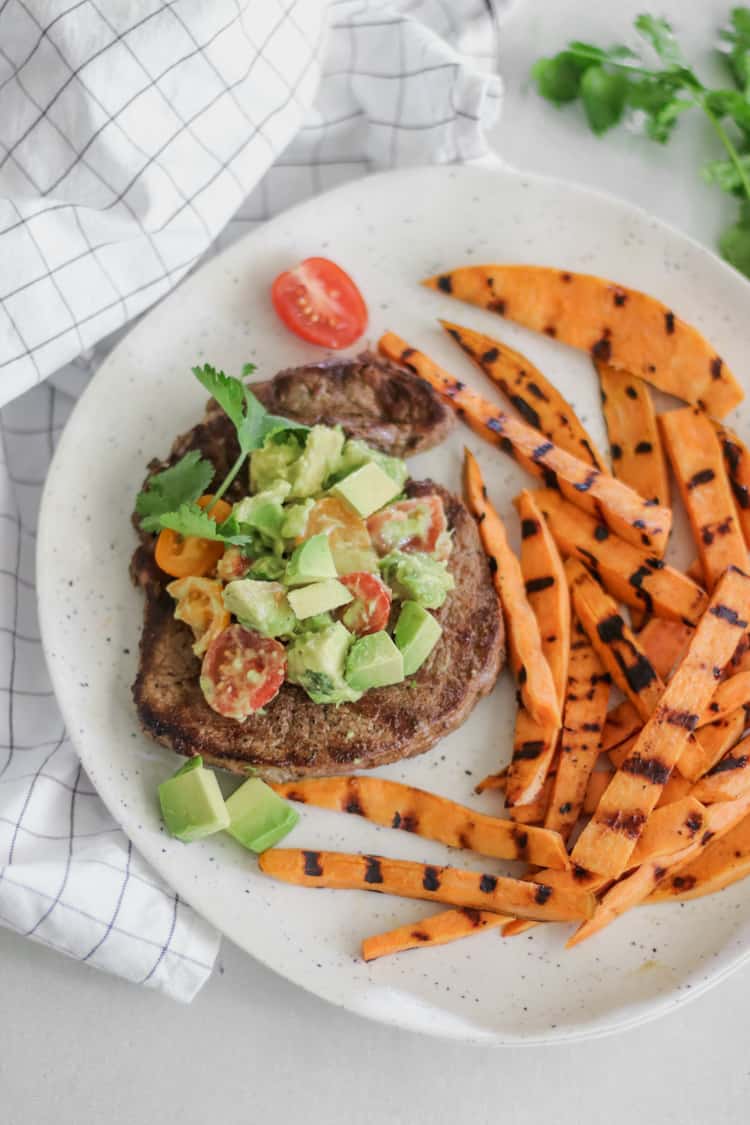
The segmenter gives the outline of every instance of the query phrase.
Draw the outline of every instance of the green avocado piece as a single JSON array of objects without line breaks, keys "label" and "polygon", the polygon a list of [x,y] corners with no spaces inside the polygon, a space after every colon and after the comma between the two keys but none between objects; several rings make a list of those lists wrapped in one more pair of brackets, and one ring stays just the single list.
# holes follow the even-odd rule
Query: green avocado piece
[{"label": "green avocado piece", "polygon": [[354,471],[333,487],[332,492],[347,502],[361,518],[367,518],[392,500],[400,493],[401,489],[385,471],[373,462],[369,462]]},{"label": "green avocado piece", "polygon": [[363,440],[350,438],[346,442],[340,459],[339,466],[330,483],[334,484],[361,466],[371,462],[377,465],[391,477],[401,492],[408,477],[408,467],[402,459],[388,455],[367,445]]},{"label": "green avocado piece", "polygon": [[250,463],[250,482],[253,493],[260,493],[272,487],[281,480],[291,483],[293,467],[301,456],[305,441],[305,431],[289,430],[267,436],[262,447],[251,454]]},{"label": "green avocado piece", "polygon": [[309,514],[315,502],[312,498],[308,498],[301,502],[288,505],[284,510],[284,518],[281,528],[281,534],[284,539],[298,539],[305,535]]},{"label": "green avocado piece", "polygon": [[380,567],[383,578],[391,588],[395,597],[403,601],[412,600],[426,608],[436,609],[441,607],[449,591],[454,590],[455,582],[445,563],[437,560],[429,555],[417,552],[413,553],[394,551],[380,560]]},{"label": "green avocado piece", "polygon": [[230,819],[223,797],[214,773],[204,768],[201,756],[196,756],[183,765],[173,776],[160,784],[158,788],[159,799],[164,822],[170,834],[187,843],[206,837],[228,827]]},{"label": "green avocado piece", "polygon": [[289,478],[292,484],[290,498],[303,498],[310,497],[322,490],[325,481],[337,469],[344,443],[344,437],[342,429],[317,424],[309,431],[304,451],[291,469]]},{"label": "green avocado piece", "polygon": [[263,555],[254,560],[248,571],[248,577],[262,581],[275,581],[281,579],[285,572],[286,568],[286,562],[280,557],[273,555]]},{"label": "green avocado piece", "polygon": [[259,853],[272,846],[285,836],[298,823],[299,815],[289,804],[260,779],[253,778],[240,785],[225,802],[230,819],[227,831],[244,847]]},{"label": "green avocado piece", "polygon": [[404,662],[402,654],[386,631],[381,631],[358,638],[352,646],[348,654],[345,672],[346,682],[355,690],[364,692],[370,689],[400,683],[404,678]]},{"label": "green avocado piece", "polygon": [[284,580],[285,584],[291,586],[304,585],[314,582],[337,577],[337,572],[327,535],[322,531],[300,544],[294,551],[287,565]]},{"label": "green avocado piece", "polygon": [[417,671],[429,656],[442,634],[442,628],[435,618],[416,602],[407,600],[402,607],[396,625],[394,633],[396,643],[403,656],[404,674],[408,676]]},{"label": "green avocado piece", "polygon": [[223,603],[228,612],[235,616],[242,625],[267,637],[275,637],[292,634],[298,621],[288,600],[286,589],[278,582],[243,578],[228,583],[223,592]]},{"label": "green avocado piece", "polygon": [[272,486],[252,496],[246,498],[234,505],[232,514],[237,523],[259,532],[272,542],[280,538],[285,515],[283,504],[291,489],[288,481],[279,479]]},{"label": "green avocado piece", "polygon": [[289,592],[288,599],[296,617],[300,620],[319,615],[347,604],[353,600],[353,596],[346,586],[335,579],[328,579],[303,587],[295,588]]},{"label": "green avocado piece", "polygon": [[287,677],[289,681],[302,687],[314,702],[323,704],[332,703],[355,702],[361,697],[361,692],[356,691],[343,679],[347,654],[353,638],[346,628],[338,621],[318,631],[306,633],[296,638],[287,650]]}]

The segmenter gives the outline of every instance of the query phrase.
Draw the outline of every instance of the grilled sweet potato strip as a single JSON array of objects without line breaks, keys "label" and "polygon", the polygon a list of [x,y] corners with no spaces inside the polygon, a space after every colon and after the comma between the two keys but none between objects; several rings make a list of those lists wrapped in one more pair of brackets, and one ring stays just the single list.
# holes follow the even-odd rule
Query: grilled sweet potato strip
[{"label": "grilled sweet potato strip", "polygon": [[476,785],[474,790],[477,794],[481,794],[487,791],[500,791],[505,792],[507,784],[507,767],[503,767],[502,769],[485,777]]},{"label": "grilled sweet potato strip", "polygon": [[711,601],[694,634],[684,658],[661,698],[655,712],[643,728],[629,757],[624,761],[606,790],[595,813],[579,838],[572,853],[573,862],[601,874],[615,878],[624,870],[645,824],[703,711],[709,702],[715,686],[713,666],[723,667],[730,658],[747,624],[746,608],[750,603],[750,579],[738,570],[730,569],[716,586]]},{"label": "grilled sweet potato strip", "polygon": [[560,921],[589,917],[594,909],[592,896],[575,888],[561,891],[545,884],[534,885],[524,881],[485,873],[376,856],[324,851],[271,848],[259,856],[259,866],[264,873],[285,882],[308,887],[367,890],[541,920]]},{"label": "grilled sweet potato strip", "polygon": [[509,920],[504,915],[468,908],[444,911],[426,918],[365,939],[362,943],[362,957],[367,962],[386,956],[413,949],[441,945],[476,934],[484,929],[497,928]]},{"label": "grilled sweet potato strip", "polygon": [[747,569],[747,548],[740,526],[725,469],[720,443],[710,419],[698,407],[687,407],[660,415],[660,425],[667,450],[689,518],[702,567],[706,586],[711,590],[729,565]]},{"label": "grilled sweet potato strip", "polygon": [[615,761],[612,751],[621,749],[624,743],[632,740],[642,727],[643,723],[634,706],[627,698],[608,712],[602,738],[602,750],[609,752],[610,760]]},{"label": "grilled sweet potato strip", "polygon": [[703,809],[704,830],[682,849],[670,855],[663,855],[650,859],[634,870],[632,874],[616,883],[601,899],[592,918],[582,924],[567,944],[568,949],[598,932],[624,913],[649,897],[665,879],[682,871],[685,865],[702,853],[711,840],[724,836],[750,813],[750,792],[735,800],[720,802]]},{"label": "grilled sweet potato strip", "polygon": [[545,819],[545,826],[559,832],[566,842],[577,822],[583,806],[589,779],[600,752],[601,738],[610,690],[610,678],[586,636],[580,622],[576,621],[571,649],[567,690],[564,711],[559,762]]},{"label": "grilled sweet potato strip", "polygon": [[733,748],[726,752],[694,787],[691,792],[696,799],[706,804],[730,800],[742,795],[750,789],[750,737],[744,739]]},{"label": "grilled sweet potato strip", "polygon": [[[677,768],[682,776],[692,782],[702,775],[709,767],[710,762],[715,760],[714,754],[715,739],[708,739],[708,745],[705,749],[696,733],[689,733],[685,746],[677,762]],[[608,752],[609,761],[618,769],[629,759],[636,744],[643,728],[639,727],[636,733]]]},{"label": "grilled sweet potato strip", "polygon": [[[508,771],[505,794],[506,805],[511,808],[534,805],[533,818],[531,809],[526,808],[518,815],[521,823],[535,823],[537,803],[548,799],[548,795],[543,792],[545,782],[552,766],[558,742],[559,726],[541,725],[534,720],[525,707],[521,706],[517,712],[514,732],[513,755]],[[539,821],[543,820],[546,807],[545,803]]]},{"label": "grilled sweet potato strip", "polygon": [[531,494],[524,490],[514,501],[521,523],[521,569],[527,597],[538,623],[541,636],[542,650],[550,668],[561,710],[565,698],[571,640],[571,622],[570,597],[562,561],[556,545]]},{"label": "grilled sweet potato strip", "polygon": [[693,795],[686,795],[676,801],[657,809],[652,813],[630,858],[629,867],[636,868],[653,856],[668,855],[679,851],[693,841],[698,833],[703,829],[705,808],[702,803]]},{"label": "grilled sweet potato strip", "polygon": [[654,553],[661,554],[665,549],[671,525],[671,511],[649,503],[627,486],[559,448],[547,439],[542,439],[534,428],[504,413],[443,370],[424,354],[411,347],[391,332],[378,341],[382,354],[417,374],[436,389],[474,431],[509,454],[523,467],[550,486],[554,485],[578,508],[601,516],[611,530],[630,542],[647,547]]},{"label": "grilled sweet potato strip", "polygon": [[521,831],[511,822],[487,815],[424,790],[374,776],[343,776],[315,779],[306,779],[272,785],[276,792],[288,799],[321,808],[356,814],[378,824],[410,832],[456,848],[468,849],[482,855],[503,859],[521,859],[543,866],[566,868],[567,860],[563,841],[556,833],[534,827]]},{"label": "grilled sweet potato strip", "polygon": [[750,815],[746,817],[722,837],[712,840],[701,854],[680,868],[679,872],[664,880],[648,898],[647,903],[666,901],[687,900],[717,892],[750,874]]},{"label": "grilled sweet potato strip", "polygon": [[750,451],[733,430],[721,424],[713,422],[723,454],[725,467],[736,506],[737,515],[744,537],[746,546],[750,548]]},{"label": "grilled sweet potato strip", "polygon": [[677,772],[673,772],[663,789],[660,797],[654,812],[653,817],[660,808],[674,804],[690,794],[694,783]]},{"label": "grilled sweet potato strip", "polygon": [[737,709],[750,705],[750,671],[743,671],[730,676],[718,684],[715,693],[699,723],[700,727],[717,719],[726,717]]},{"label": "grilled sweet potato strip", "polygon": [[560,727],[560,706],[550,668],[543,651],[538,623],[527,597],[520,564],[509,545],[504,524],[487,498],[487,493],[477,461],[467,449],[464,464],[464,485],[469,509],[478,521],[480,534],[506,621],[512,667],[525,705],[538,723],[547,727]]},{"label": "grilled sweet potato strip", "polygon": [[442,327],[501,390],[525,421],[572,455],[606,472],[606,462],[570,404],[529,359],[500,341],[441,319]]},{"label": "grilled sweet potato strip", "polygon": [[698,585],[679,571],[662,563],[653,553],[634,546],[611,534],[607,526],[591,516],[582,513],[552,489],[534,490],[533,495],[563,556],[575,556],[597,575],[602,583],[617,600],[678,622],[694,624],[707,605],[707,595]]},{"label": "grilled sweet potato strip", "polygon": [[650,620],[638,634],[638,641],[660,677],[666,681],[686,648],[692,633],[692,627],[683,623],[661,617],[655,617]]},{"label": "grilled sweet potato strip", "polygon": [[701,403],[709,413],[721,419],[744,398],[742,388],[706,339],[656,298],[598,277],[546,267],[495,264],[463,267],[426,279],[422,284],[502,315],[537,332],[542,332],[638,376],[676,397]]},{"label": "grilled sweet potato strip", "polygon": [[684,778],[694,781],[705,773],[729,750],[734,746],[744,731],[746,724],[745,709],[740,708],[735,711],[701,727],[700,731],[696,732],[692,741],[683,751],[677,764],[677,769]]},{"label": "grilled sweet potato strip", "polygon": [[607,770],[594,770],[589,776],[581,812],[584,815],[591,815],[595,810],[604,791],[611,780],[613,771]]},{"label": "grilled sweet potato strip", "polygon": [[595,361],[601,387],[603,410],[608,432],[613,474],[633,488],[644,498],[655,500],[658,504],[670,506],[669,478],[651,394],[646,384],[640,379],[601,361]]},{"label": "grilled sweet potato strip", "polygon": [[570,558],[565,565],[574,607],[584,629],[602,664],[614,682],[628,698],[644,722],[653,711],[664,689],[664,685],[637,640],[618,611],[617,605],[579,561]]}]

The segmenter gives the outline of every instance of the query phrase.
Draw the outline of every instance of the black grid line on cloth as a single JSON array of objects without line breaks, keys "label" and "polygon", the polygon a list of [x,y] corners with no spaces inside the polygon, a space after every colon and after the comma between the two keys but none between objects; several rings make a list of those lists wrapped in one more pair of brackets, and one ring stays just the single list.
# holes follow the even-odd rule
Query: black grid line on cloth
[{"label": "black grid line on cloth", "polygon": [[177,918],[180,899],[175,892],[173,899],[173,911],[170,929],[165,942],[164,942],[154,963],[149,971],[139,983],[146,984],[154,975],[169,949],[174,935],[177,922]]},{"label": "black grid line on cloth", "polygon": [[[16,514],[15,521],[17,529],[16,536],[14,599],[11,617],[12,622],[11,649],[9,672],[9,686],[5,691],[7,695],[7,725],[9,745],[4,763],[0,772],[0,779],[4,776],[13,758],[13,746],[15,739],[15,718],[14,713],[16,696],[14,691],[17,655],[16,643],[17,639],[16,634],[19,624],[19,610],[20,606],[19,587],[19,573],[21,561],[21,548],[20,517]],[[2,418],[0,414],[0,434],[2,425]],[[0,691],[4,690],[0,685]]]},{"label": "black grid line on cloth", "polygon": [[[49,38],[48,33],[56,24],[79,8],[87,4],[89,0],[78,0],[75,4],[60,12],[47,24],[43,26],[39,25],[41,32],[31,50],[24,60],[17,64],[14,64],[12,73],[0,84],[0,93],[24,68],[31,60],[43,41]],[[0,11],[0,17],[8,4],[4,3]]]},{"label": "black grid line on cloth", "polygon": [[114,910],[107,924],[105,931],[98,940],[85,955],[80,958],[83,962],[90,960],[99,950],[113,931],[123,903],[125,894],[130,878],[130,871],[132,856],[132,842],[127,840],[127,851],[126,866],[122,883],[118,895]]},{"label": "black grid line on cloth", "polygon": [[25,932],[24,936],[32,937],[52,914],[60,901],[68,882],[73,855],[75,836],[75,814],[76,790],[82,776],[82,767],[79,763],[73,790],[70,796],[69,830],[68,834],[69,840],[68,852],[63,875],[57,892],[49,906],[45,912],[30,929]]},{"label": "black grid line on cloth", "polygon": [[[83,832],[78,832],[73,830],[63,833],[45,833],[22,824],[17,830],[34,839],[52,842],[62,842],[70,839],[71,845],[78,840],[99,838],[122,833],[122,829],[117,824],[109,828]],[[0,815],[0,822],[12,826],[16,826],[16,820]],[[77,787],[73,785],[69,791],[71,795],[71,801],[77,801],[79,794]]]},{"label": "black grid line on cloth", "polygon": [[22,807],[17,817],[8,853],[7,864],[12,864],[16,844],[19,832],[23,829],[27,831],[23,823],[27,811],[33,796],[39,776],[44,768],[59,750],[65,740],[66,735],[64,729],[59,739],[44,759],[40,768],[37,772],[28,788]]}]

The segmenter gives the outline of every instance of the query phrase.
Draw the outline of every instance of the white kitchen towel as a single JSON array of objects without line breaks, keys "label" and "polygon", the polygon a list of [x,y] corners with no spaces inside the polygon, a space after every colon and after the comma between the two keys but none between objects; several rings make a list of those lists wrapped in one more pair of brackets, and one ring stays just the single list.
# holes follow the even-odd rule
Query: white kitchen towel
[{"label": "white kitchen towel", "polygon": [[471,160],[487,154],[484,131],[499,111],[500,83],[496,73],[496,19],[503,0],[218,0],[116,0],[7,0],[0,4],[0,405],[0,675],[0,923],[76,958],[189,1001],[208,976],[218,950],[218,934],[151,871],[109,815],[91,786],[68,739],[48,680],[38,635],[34,573],[36,522],[40,494],[57,438],[79,392],[130,321],[178,283],[193,266],[280,210],[303,198],[373,170],[418,163]]}]

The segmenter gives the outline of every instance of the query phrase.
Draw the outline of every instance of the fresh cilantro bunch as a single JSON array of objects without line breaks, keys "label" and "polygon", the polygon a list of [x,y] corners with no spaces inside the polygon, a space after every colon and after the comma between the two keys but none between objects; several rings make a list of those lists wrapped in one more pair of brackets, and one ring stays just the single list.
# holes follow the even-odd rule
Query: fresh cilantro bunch
[{"label": "fresh cilantro bunch", "polygon": [[[248,387],[241,380],[207,365],[192,368],[194,375],[221,407],[235,427],[240,453],[224,479],[214,491],[212,504],[204,510],[196,502],[207,490],[215,474],[215,467],[197,451],[187,453],[171,467],[150,477],[146,488],[136,498],[136,510],[143,530],[153,532],[168,528],[184,536],[193,536],[248,548],[255,546],[256,534],[250,529],[243,529],[232,516],[219,525],[209,516],[214,504],[229,488],[252,451],[261,448],[268,435],[279,431],[294,429],[307,432],[308,427],[268,412]],[[253,364],[243,366],[243,377],[256,370]]]},{"label": "fresh cilantro bunch", "polygon": [[[725,151],[725,157],[706,164],[702,170],[704,178],[740,200],[739,220],[723,232],[718,245],[723,256],[742,273],[750,277],[750,8],[738,6],[731,11],[729,23],[720,33],[719,48],[725,56],[733,87],[714,89],[706,87],[685,59],[667,21],[644,13],[635,20],[635,27],[645,44],[641,54],[623,45],[604,48],[578,41],[570,42],[566,49],[553,57],[538,60],[531,71],[541,95],[558,105],[580,99],[591,129],[599,136],[628,116],[633,123],[641,122],[648,137],[659,143],[667,143],[682,113],[694,108],[700,109],[710,122]],[[648,48],[657,65],[649,65]]]}]

